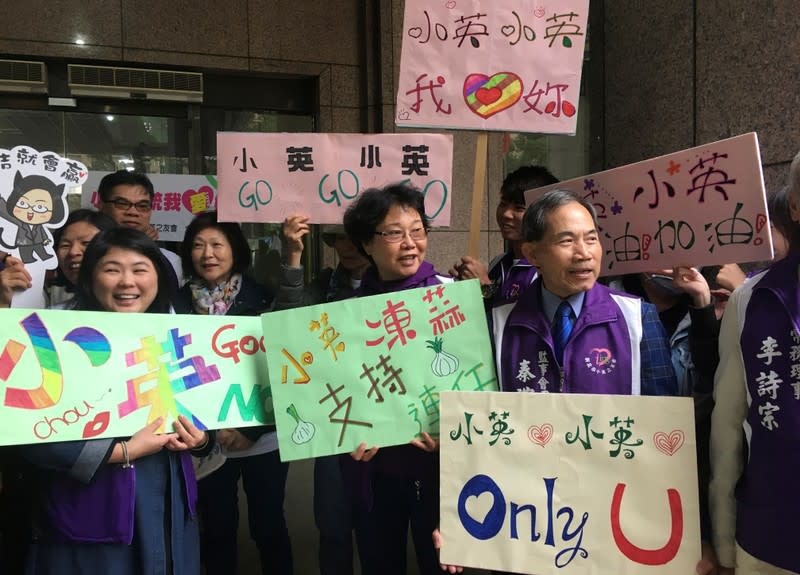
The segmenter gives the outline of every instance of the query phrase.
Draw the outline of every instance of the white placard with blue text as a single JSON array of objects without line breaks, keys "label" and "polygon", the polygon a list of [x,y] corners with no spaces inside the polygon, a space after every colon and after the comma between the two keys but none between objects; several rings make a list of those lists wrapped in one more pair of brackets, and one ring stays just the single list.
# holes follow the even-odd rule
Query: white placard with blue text
[{"label": "white placard with blue text", "polygon": [[693,405],[691,398],[500,392],[441,392],[441,529],[444,545],[441,551],[441,563],[539,575],[568,574],[693,574],[701,553]]}]

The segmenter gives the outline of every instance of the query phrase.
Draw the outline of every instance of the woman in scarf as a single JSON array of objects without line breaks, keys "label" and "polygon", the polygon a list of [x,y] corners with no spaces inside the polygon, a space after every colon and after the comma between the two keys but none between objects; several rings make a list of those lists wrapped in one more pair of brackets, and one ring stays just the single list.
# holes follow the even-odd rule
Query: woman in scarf
[{"label": "woman in scarf", "polygon": [[[223,465],[199,481],[199,509],[202,521],[201,547],[207,575],[231,575],[237,573],[238,481],[241,476],[247,498],[250,533],[259,550],[263,574],[292,574],[292,555],[283,507],[288,464],[280,462],[274,427],[261,426],[238,429],[225,429],[217,432],[217,440],[227,458]],[[216,212],[207,212],[196,217],[187,228],[181,247],[181,259],[184,273],[189,279],[180,291],[174,307],[177,313],[209,315],[254,316],[267,311],[273,300],[273,294],[245,274],[252,263],[250,248],[238,223],[218,222]]]}]

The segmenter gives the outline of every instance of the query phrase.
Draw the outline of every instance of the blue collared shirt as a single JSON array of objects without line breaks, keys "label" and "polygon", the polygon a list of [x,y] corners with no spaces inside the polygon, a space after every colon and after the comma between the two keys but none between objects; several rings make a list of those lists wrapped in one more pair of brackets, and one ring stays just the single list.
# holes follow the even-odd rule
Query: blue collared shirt
[{"label": "blue collared shirt", "polygon": [[[642,339],[640,343],[641,359],[641,395],[660,395],[671,396],[678,395],[677,383],[672,363],[667,334],[653,304],[642,301]],[[563,300],[545,288],[542,283],[542,310],[551,326],[558,307]],[[581,313],[586,292],[581,291],[565,299],[572,307],[576,319]]]},{"label": "blue collared shirt", "polygon": [[[543,310],[549,324],[552,325],[556,312],[563,299],[551,292],[542,284],[542,294]],[[575,318],[579,317],[582,309],[585,295],[585,291],[581,291],[566,298],[566,300],[570,305],[573,311]]]}]

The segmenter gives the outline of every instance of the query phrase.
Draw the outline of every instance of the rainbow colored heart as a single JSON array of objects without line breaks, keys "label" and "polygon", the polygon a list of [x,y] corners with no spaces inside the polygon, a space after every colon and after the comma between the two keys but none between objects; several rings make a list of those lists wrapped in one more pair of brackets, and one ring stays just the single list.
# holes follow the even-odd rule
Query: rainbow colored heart
[{"label": "rainbow colored heart", "polygon": [[464,99],[471,111],[485,119],[490,117],[514,105],[521,98],[523,86],[521,79],[516,75],[510,72],[500,72],[489,76],[482,74],[469,74],[464,82],[463,91]]}]

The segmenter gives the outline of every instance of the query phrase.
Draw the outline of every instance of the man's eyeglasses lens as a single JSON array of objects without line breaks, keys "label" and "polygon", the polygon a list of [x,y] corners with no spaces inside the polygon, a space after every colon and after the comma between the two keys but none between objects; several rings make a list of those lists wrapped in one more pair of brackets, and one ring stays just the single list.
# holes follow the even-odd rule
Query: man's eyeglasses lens
[{"label": "man's eyeglasses lens", "polygon": [[133,203],[127,200],[119,198],[108,201],[121,211],[126,211],[133,207],[139,212],[146,212],[150,211],[152,206],[150,202],[144,201]]}]

